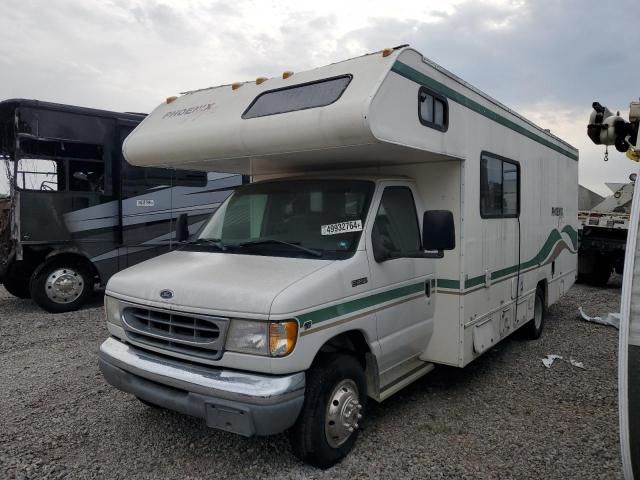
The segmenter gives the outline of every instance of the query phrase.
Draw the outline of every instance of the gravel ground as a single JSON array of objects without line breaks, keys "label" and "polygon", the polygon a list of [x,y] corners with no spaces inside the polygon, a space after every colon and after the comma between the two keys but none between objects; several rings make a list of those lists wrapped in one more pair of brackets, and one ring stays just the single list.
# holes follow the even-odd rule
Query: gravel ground
[{"label": "gravel ground", "polygon": [[[545,331],[541,340],[529,342],[516,338],[504,341],[464,370],[439,368],[380,405],[371,405],[366,426],[354,450],[343,462],[324,472],[301,464],[291,454],[285,436],[249,439],[211,430],[198,421],[170,412],[153,409],[105,384],[96,366],[96,351],[106,335],[100,298],[96,298],[91,307],[75,313],[53,315],[41,311],[31,302],[10,297],[0,286],[0,478],[140,478],[151,479],[248,478],[342,478],[563,479],[622,478],[619,456],[616,375],[617,330],[580,321],[576,309],[581,304],[590,315],[619,310],[620,281],[618,277],[607,290],[578,285],[548,311]],[[558,354],[584,362],[584,371],[560,360],[547,370],[540,360],[548,354]]]}]

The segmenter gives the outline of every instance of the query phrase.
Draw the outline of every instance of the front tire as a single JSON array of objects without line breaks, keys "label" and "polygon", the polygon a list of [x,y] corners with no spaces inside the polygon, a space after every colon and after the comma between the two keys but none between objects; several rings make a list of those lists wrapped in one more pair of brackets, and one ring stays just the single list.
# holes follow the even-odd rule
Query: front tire
[{"label": "front tire", "polygon": [[362,365],[354,356],[345,354],[330,354],[325,356],[309,371],[303,408],[296,423],[288,433],[294,454],[305,463],[324,469],[331,467],[345,457],[353,447],[357,438],[361,425],[367,398],[366,381]]},{"label": "front tire", "polygon": [[33,273],[30,284],[31,296],[38,305],[45,310],[52,313],[61,313],[76,310],[85,303],[93,288],[93,279],[88,269],[81,262],[70,259],[58,259],[54,258],[43,264]]}]

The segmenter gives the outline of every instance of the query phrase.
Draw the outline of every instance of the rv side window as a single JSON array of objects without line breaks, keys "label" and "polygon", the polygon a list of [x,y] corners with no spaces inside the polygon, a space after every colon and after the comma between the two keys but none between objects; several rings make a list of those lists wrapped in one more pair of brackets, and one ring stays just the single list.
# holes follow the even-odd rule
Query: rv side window
[{"label": "rv side window", "polygon": [[268,91],[257,96],[241,117],[247,119],[319,107],[330,105],[338,100],[352,79],[350,74],[336,77]]},{"label": "rv side window", "polygon": [[126,198],[148,192],[151,188],[172,186],[175,187],[181,186],[188,187],[204,187],[207,183],[207,176],[206,172],[167,169],[152,167],[143,167],[133,166],[124,160],[122,162],[122,196]]},{"label": "rv side window", "polygon": [[518,217],[520,208],[519,199],[520,174],[519,166],[516,162],[484,152],[481,157],[480,180],[481,184],[480,193],[480,213],[482,218],[499,218]]},{"label": "rv side window", "polygon": [[18,189],[27,190],[58,191],[65,190],[65,166],[64,162],[60,160],[38,159],[29,158],[19,160],[16,174],[16,185]]},{"label": "rv side window", "polygon": [[401,254],[420,251],[421,247],[420,233],[413,195],[410,189],[406,187],[387,187],[384,191],[372,230],[372,242],[375,258],[377,250],[384,249]]},{"label": "rv side window", "polygon": [[448,104],[446,98],[431,91],[421,86],[418,97],[419,103],[419,121],[425,126],[445,132],[448,127]]}]

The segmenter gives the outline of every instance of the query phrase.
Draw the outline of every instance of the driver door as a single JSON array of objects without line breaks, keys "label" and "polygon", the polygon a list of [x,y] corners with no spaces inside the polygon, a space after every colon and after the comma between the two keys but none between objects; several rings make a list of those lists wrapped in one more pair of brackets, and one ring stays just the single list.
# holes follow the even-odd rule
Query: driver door
[{"label": "driver door", "polygon": [[375,218],[367,234],[367,252],[369,260],[373,291],[380,294],[382,302],[376,314],[378,335],[382,353],[379,363],[379,368],[381,375],[406,361],[417,357],[423,352],[433,332],[433,303],[431,297],[431,281],[434,277],[434,261],[429,259],[413,258],[396,258],[380,261],[380,253],[382,244],[399,254],[422,251],[420,230],[415,201],[415,194],[410,183],[402,184],[396,182],[383,184],[383,188],[377,194],[378,201],[374,203]]}]

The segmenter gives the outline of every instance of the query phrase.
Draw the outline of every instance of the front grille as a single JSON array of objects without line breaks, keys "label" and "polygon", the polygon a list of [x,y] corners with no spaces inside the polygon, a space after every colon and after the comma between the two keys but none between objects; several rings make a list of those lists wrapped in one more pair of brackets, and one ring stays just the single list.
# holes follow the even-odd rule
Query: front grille
[{"label": "front grille", "polygon": [[224,342],[228,319],[224,318],[179,313],[165,310],[136,307],[125,307],[123,311],[123,318],[127,334],[134,341],[166,350],[215,360],[222,356]]}]

